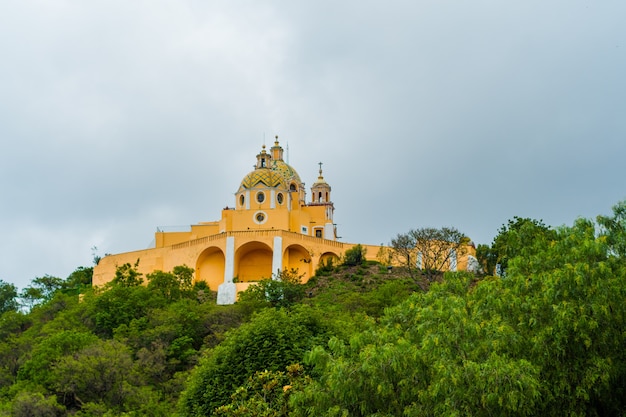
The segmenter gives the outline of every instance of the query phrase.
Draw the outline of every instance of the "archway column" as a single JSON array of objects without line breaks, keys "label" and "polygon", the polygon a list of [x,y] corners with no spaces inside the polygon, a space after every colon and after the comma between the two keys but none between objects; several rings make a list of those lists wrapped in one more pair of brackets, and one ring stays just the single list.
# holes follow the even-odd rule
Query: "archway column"
[{"label": "archway column", "polygon": [[234,304],[236,300],[236,295],[237,293],[236,286],[233,282],[234,272],[235,250],[235,240],[234,236],[227,236],[226,241],[225,266],[224,271],[224,283],[218,287],[217,304],[220,305],[225,305]]},{"label": "archway column", "polygon": [[278,236],[275,236],[273,242],[273,248],[272,271],[272,279],[278,279],[278,273],[283,269],[282,260],[282,255],[283,251],[282,244],[282,237]]}]

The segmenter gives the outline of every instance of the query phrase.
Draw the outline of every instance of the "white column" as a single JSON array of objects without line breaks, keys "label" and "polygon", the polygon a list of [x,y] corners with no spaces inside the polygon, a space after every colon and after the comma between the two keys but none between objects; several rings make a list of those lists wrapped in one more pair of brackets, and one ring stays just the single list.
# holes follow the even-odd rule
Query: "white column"
[{"label": "white column", "polygon": [[450,266],[449,270],[453,272],[457,271],[457,254],[456,250],[452,249],[450,251]]},{"label": "white column", "polygon": [[235,240],[233,236],[227,236],[226,241],[225,268],[224,273],[224,283],[218,287],[217,305],[223,305],[234,304],[236,300],[236,295],[237,293],[236,286],[233,282],[234,272],[234,262]]},{"label": "white column", "polygon": [[333,223],[326,223],[325,225],[324,234],[324,238],[330,240],[335,240],[334,231],[334,227]]},{"label": "white column", "polygon": [[272,209],[276,208],[275,195],[275,190],[273,189],[271,189],[270,194],[270,208]]},{"label": "white column", "polygon": [[225,269],[224,274],[224,283],[232,283],[234,275],[234,258],[235,244],[235,240],[234,236],[228,236],[226,239]]},{"label": "white column", "polygon": [[277,273],[282,270],[282,251],[283,253],[282,244],[282,237],[275,235],[273,243],[273,250],[272,271],[272,275],[273,279],[278,279]]},{"label": "white column", "polygon": [[245,207],[248,211],[250,208],[250,191],[248,190],[246,190],[245,195]]}]

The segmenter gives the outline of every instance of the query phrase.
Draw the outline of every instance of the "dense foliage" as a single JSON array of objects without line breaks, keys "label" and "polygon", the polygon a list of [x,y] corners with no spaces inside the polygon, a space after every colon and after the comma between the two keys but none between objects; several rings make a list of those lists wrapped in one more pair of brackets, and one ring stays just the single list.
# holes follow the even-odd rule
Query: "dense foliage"
[{"label": "dense foliage", "polygon": [[[80,267],[66,279],[48,276],[35,278],[30,286],[20,292],[12,285],[0,280],[0,416],[356,416],[522,415],[543,416],[624,416],[626,412],[626,201],[615,206],[611,215],[577,220],[572,226],[553,229],[536,220],[516,217],[501,228],[492,245],[479,245],[483,274],[447,273],[426,288],[416,286],[426,272],[365,262],[362,250],[345,253],[342,264],[325,263],[305,285],[296,271],[285,271],[279,280],[266,280],[249,289],[234,306],[216,306],[215,295],[204,283],[192,284],[193,270],[185,266],[141,276],[132,264],[121,265],[113,282],[103,289],[91,289],[91,268]],[[498,264],[502,276],[493,275]]]}]

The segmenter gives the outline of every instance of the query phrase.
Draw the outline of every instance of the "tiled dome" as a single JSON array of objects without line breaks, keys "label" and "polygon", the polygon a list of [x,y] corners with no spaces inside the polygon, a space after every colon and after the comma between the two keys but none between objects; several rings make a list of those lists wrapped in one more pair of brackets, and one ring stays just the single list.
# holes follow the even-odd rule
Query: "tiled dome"
[{"label": "tiled dome", "polygon": [[246,175],[242,181],[239,189],[250,189],[256,187],[259,183],[269,187],[287,188],[283,175],[274,169],[266,168],[258,168]]},{"label": "tiled dome", "polygon": [[299,186],[301,184],[301,180],[297,172],[288,164],[281,160],[276,160],[272,162],[272,170],[280,174],[284,179],[287,184],[294,182]]}]

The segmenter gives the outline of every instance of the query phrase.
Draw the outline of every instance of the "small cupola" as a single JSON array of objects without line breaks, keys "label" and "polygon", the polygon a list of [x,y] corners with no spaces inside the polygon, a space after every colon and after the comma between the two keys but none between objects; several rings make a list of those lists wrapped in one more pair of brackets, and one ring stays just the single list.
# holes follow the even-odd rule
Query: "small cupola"
[{"label": "small cupola", "polygon": [[315,183],[311,186],[312,196],[312,204],[332,204],[331,199],[331,188],[329,184],[324,180],[322,168],[323,163],[319,161],[319,175]]},{"label": "small cupola", "polygon": [[271,166],[272,157],[271,155],[267,153],[265,144],[262,146],[262,150],[257,156],[257,162],[256,167],[257,169],[264,168],[270,168]]}]

